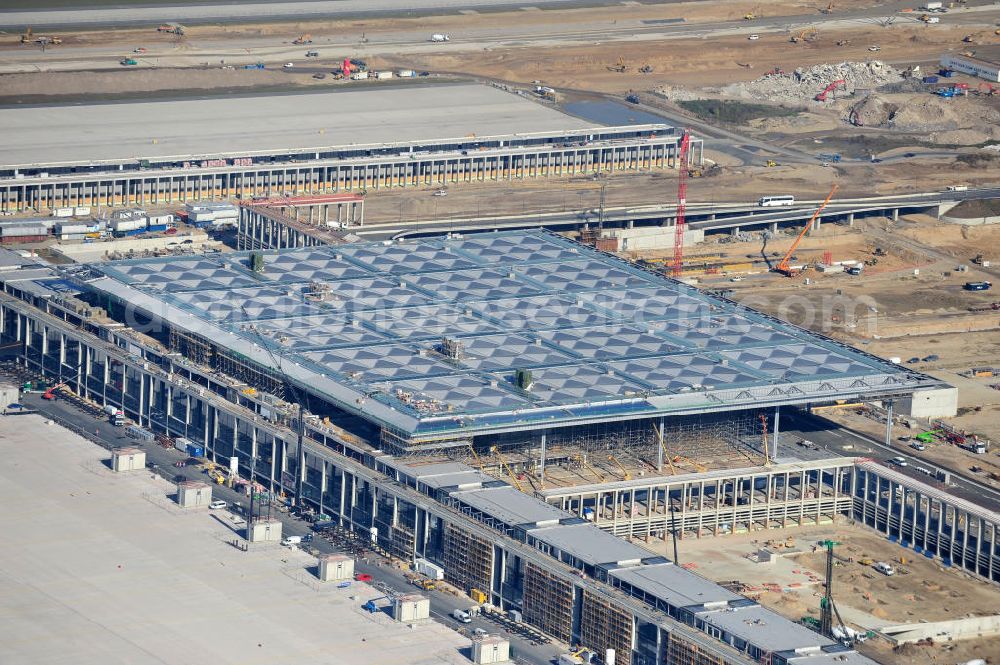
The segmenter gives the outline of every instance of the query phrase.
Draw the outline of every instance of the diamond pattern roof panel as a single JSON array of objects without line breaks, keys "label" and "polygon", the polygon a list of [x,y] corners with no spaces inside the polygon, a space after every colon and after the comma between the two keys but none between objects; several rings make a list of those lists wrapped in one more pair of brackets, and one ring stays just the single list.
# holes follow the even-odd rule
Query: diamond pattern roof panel
[{"label": "diamond pattern roof panel", "polygon": [[367,325],[390,336],[415,339],[500,331],[500,327],[458,307],[444,304],[417,307],[357,312],[356,317]]},{"label": "diamond pattern roof panel", "polygon": [[418,376],[429,376],[454,372],[454,367],[441,360],[430,357],[416,348],[398,344],[384,344],[313,352],[302,354],[307,358],[335,372],[343,374],[356,381],[369,383],[381,380]]},{"label": "diamond pattern roof panel", "polygon": [[542,331],[538,333],[540,338],[582,357],[600,360],[630,356],[659,355],[676,351],[682,347],[666,339],[636,327],[615,325],[592,328],[580,328]]},{"label": "diamond pattern roof panel", "polygon": [[667,319],[684,319],[690,317],[708,317],[722,307],[680,292],[674,284],[669,286],[653,286],[646,288],[610,289],[594,294],[594,303],[602,308],[613,312],[617,320],[634,324],[641,324],[645,322]]},{"label": "diamond pattern roof panel", "polygon": [[218,321],[239,321],[307,316],[320,314],[321,310],[305,303],[299,298],[287,295],[284,291],[270,288],[256,289],[208,290],[172,294],[171,299],[176,303],[203,314],[208,318]]},{"label": "diamond pattern roof panel", "polygon": [[578,261],[523,265],[514,270],[550,289],[565,291],[582,291],[615,288],[622,288],[629,283],[634,286],[637,279],[635,275],[620,267],[595,260],[578,260]]},{"label": "diamond pattern roof panel", "polygon": [[784,344],[795,341],[794,337],[770,327],[736,315],[724,315],[705,318],[701,317],[677,321],[669,321],[661,329],[672,336],[681,338],[688,343],[701,348],[714,349],[751,346],[765,344]]},{"label": "diamond pattern roof panel", "polygon": [[475,370],[486,371],[504,370],[513,367],[528,368],[574,361],[573,357],[549,347],[522,335],[501,334],[461,338],[464,349],[460,364]]},{"label": "diamond pattern roof panel", "polygon": [[534,295],[540,292],[539,288],[526,282],[522,279],[518,279],[515,273],[489,269],[472,269],[421,274],[413,276],[412,282],[415,287],[433,293],[446,300],[488,299],[503,297],[520,297]]},{"label": "diamond pattern roof panel", "polygon": [[832,375],[849,376],[874,372],[870,365],[818,345],[802,343],[727,351],[720,352],[722,356],[743,364],[772,376],[791,380],[804,378],[824,377]]},{"label": "diamond pattern roof panel", "polygon": [[386,341],[387,337],[360,325],[353,325],[334,315],[322,315],[316,316],[255,322],[255,326],[266,339],[272,340],[290,349],[306,349],[319,347],[352,346],[363,344],[374,344]]},{"label": "diamond pattern roof panel", "polygon": [[473,260],[462,256],[449,245],[442,247],[439,242],[421,242],[410,244],[369,244],[347,245],[340,247],[344,255],[377,271],[398,274],[477,267],[477,263]]},{"label": "diamond pattern roof panel", "polygon": [[725,361],[720,361],[706,356],[689,354],[655,357],[609,362],[608,366],[620,373],[636,379],[649,386],[672,391],[698,387],[722,388],[755,384],[760,382],[758,377]]},{"label": "diamond pattern roof panel", "polygon": [[197,257],[189,259],[176,259],[168,263],[143,263],[139,262],[114,264],[113,270],[123,276],[123,282],[150,290],[175,292],[186,290],[202,290],[236,288],[258,286],[261,282],[248,273],[232,267],[228,262],[221,262],[216,257],[210,258]]},{"label": "diamond pattern roof panel", "polygon": [[542,236],[532,235],[506,236],[490,235],[481,237],[475,236],[458,241],[450,241],[459,251],[473,256],[491,265],[499,264],[508,265],[552,261],[570,261],[581,257],[576,247],[567,247]]},{"label": "diamond pattern roof panel", "polygon": [[284,283],[318,281],[334,281],[371,275],[370,271],[340,258],[333,248],[326,247],[320,248],[310,247],[279,253],[265,253],[265,268],[263,275],[268,279]]},{"label": "diamond pattern roof panel", "polygon": [[538,296],[525,298],[506,298],[469,304],[470,307],[481,314],[497,321],[507,330],[515,331],[602,324],[610,319],[605,313],[586,307],[585,301],[563,296]]},{"label": "diamond pattern roof panel", "polygon": [[528,401],[495,384],[481,378],[469,375],[452,375],[421,379],[412,379],[388,383],[390,397],[426,415],[436,415],[454,412],[466,412],[471,413],[501,409],[514,409],[528,405]]},{"label": "diamond pattern roof panel", "polygon": [[[646,392],[646,388],[619,376],[590,366],[577,364],[566,366],[537,369],[532,370],[532,385],[528,393],[541,402],[563,405],[568,404],[579,404],[602,400],[630,398]],[[514,373],[503,375],[509,385],[514,386]]]}]

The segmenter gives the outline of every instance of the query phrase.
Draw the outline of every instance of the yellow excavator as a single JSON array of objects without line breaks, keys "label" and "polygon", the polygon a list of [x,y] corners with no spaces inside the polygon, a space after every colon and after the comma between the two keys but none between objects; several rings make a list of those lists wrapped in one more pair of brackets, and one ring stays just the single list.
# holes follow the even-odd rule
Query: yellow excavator
[{"label": "yellow excavator", "polygon": [[621,471],[623,476],[623,480],[627,481],[632,479],[631,473],[623,466],[619,460],[612,455],[610,453],[608,456],[608,460],[612,462],[618,466]]},{"label": "yellow excavator", "polygon": [[521,492],[525,492],[524,488],[518,480],[516,475],[501,454],[497,446],[493,446],[490,450],[496,456],[500,463],[502,468],[506,471],[513,485]]}]

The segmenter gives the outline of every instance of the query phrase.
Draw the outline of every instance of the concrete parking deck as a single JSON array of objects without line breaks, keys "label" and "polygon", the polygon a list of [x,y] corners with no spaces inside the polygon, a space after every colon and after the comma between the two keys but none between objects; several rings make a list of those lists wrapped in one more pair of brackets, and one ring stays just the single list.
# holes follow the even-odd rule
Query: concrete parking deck
[{"label": "concrete parking deck", "polygon": [[114,475],[104,462],[109,453],[39,416],[3,417],[0,438],[0,498],[6,508],[0,512],[0,587],[0,663],[130,664],[199,662],[252,664],[297,662],[382,665],[467,663],[459,650],[469,642],[439,624],[427,623],[410,630],[383,614],[370,615],[360,608],[361,603],[382,593],[356,583],[348,590],[318,583],[305,569],[315,561],[309,555],[274,545],[244,553],[226,544],[235,535],[208,510],[183,511],[165,498],[172,489],[167,482],[144,471]]}]

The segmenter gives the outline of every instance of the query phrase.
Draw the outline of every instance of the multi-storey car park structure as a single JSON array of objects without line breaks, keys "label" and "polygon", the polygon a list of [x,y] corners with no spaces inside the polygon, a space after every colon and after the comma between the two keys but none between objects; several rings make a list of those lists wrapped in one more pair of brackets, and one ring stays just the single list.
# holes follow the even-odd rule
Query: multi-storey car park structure
[{"label": "multi-storey car park structure", "polygon": [[[502,181],[606,172],[654,170],[673,167],[680,134],[668,125],[595,126],[512,94],[486,86],[458,85],[237,99],[97,105],[0,110],[0,139],[5,147],[0,172],[0,212],[52,209],[67,206],[108,206],[152,205],[199,200],[285,196],[470,182]],[[701,161],[702,140],[692,139],[692,163]]]},{"label": "multi-storey car park structure", "polygon": [[[360,243],[285,251],[126,261],[60,269],[19,269],[0,274],[0,340],[29,369],[63,381],[91,400],[120,406],[141,427],[202,442],[212,459],[238,458],[241,474],[277,491],[290,493],[301,480],[301,500],[376,541],[402,559],[426,558],[442,566],[453,585],[485,592],[489,600],[558,638],[597,650],[613,649],[625,665],[748,663],[811,665],[872,662],[861,655],[613,535],[646,520],[654,537],[674,527],[651,518],[675,512],[688,533],[725,522],[731,532],[789,523],[818,523],[846,513],[985,579],[1000,580],[997,516],[914,480],[852,459],[771,463],[746,443],[760,434],[719,421],[753,422],[761,410],[844,399],[900,398],[947,389],[934,380],[551,234],[534,232],[444,238],[408,243]],[[690,440],[747,451],[765,464],[716,476],[607,483],[616,499],[589,501],[587,488],[574,488],[580,498],[520,492],[507,483],[459,461],[429,463],[417,453],[519,451],[542,480],[547,457],[562,441],[599,439],[624,447],[646,445],[662,450]],[[289,383],[309,399],[301,461],[296,447],[297,409],[280,399]]]}]

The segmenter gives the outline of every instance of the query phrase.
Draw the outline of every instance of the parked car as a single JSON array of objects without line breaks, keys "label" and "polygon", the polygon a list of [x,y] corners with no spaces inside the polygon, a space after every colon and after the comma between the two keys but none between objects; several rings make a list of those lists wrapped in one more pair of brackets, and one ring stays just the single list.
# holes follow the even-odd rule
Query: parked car
[{"label": "parked car", "polygon": [[759,35],[757,34],[750,34],[748,37],[749,40],[754,41],[759,40]]},{"label": "parked car", "polygon": [[887,463],[893,465],[901,467],[905,467],[909,464],[906,459],[900,456],[887,459]]},{"label": "parked car", "polygon": [[290,62],[288,62],[283,65],[283,68],[289,69],[294,67],[294,63]]},{"label": "parked car", "polygon": [[373,579],[370,574],[362,573],[356,573],[354,576],[355,581],[364,582],[371,582]]},{"label": "parked car", "polygon": [[226,501],[220,500],[213,500],[209,505],[209,509],[214,510],[225,509],[228,505]]},{"label": "parked car", "polygon": [[924,451],[926,448],[926,444],[916,441],[909,444],[910,449],[911,448],[918,451]]}]

